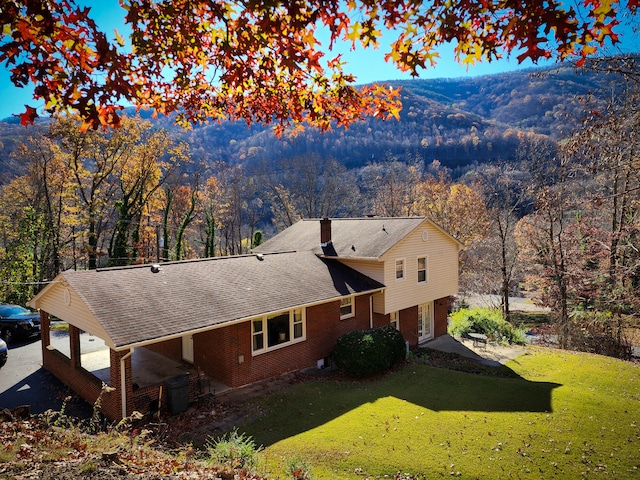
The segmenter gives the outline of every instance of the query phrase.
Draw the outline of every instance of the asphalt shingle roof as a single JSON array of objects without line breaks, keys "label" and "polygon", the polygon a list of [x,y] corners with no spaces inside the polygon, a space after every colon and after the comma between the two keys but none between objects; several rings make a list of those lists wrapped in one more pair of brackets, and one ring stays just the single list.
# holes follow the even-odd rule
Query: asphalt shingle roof
[{"label": "asphalt shingle roof", "polygon": [[254,248],[254,252],[302,251],[307,250],[319,254],[336,255],[341,258],[379,258],[416,228],[417,228],[427,219],[424,217],[363,217],[365,218],[331,219],[332,243],[333,251],[323,251],[320,245],[320,219],[303,219],[273,237],[258,247]]},{"label": "asphalt shingle roof", "polygon": [[383,285],[335,261],[319,258],[309,251],[219,258],[190,261],[161,263],[159,273],[152,273],[150,265],[83,271],[66,271],[60,275],[80,297],[107,333],[116,348],[125,347],[277,311],[339,298],[346,295],[381,289]]}]

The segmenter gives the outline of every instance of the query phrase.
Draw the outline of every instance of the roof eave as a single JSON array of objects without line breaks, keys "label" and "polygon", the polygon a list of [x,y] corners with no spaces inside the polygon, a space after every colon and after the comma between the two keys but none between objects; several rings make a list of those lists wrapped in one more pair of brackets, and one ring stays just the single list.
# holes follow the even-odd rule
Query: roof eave
[{"label": "roof eave", "polygon": [[[253,319],[274,314],[284,310],[273,310],[275,311],[266,312],[259,315],[254,315],[241,318],[203,327],[152,339],[140,341],[122,345],[110,346],[114,351],[124,351],[166,341],[177,339],[189,334],[194,335],[200,333],[246,322]],[[381,292],[385,290],[387,286],[382,286],[351,294],[328,298],[304,304],[291,306],[286,310],[301,308],[306,308],[352,296],[359,296],[367,294],[373,294]]]}]

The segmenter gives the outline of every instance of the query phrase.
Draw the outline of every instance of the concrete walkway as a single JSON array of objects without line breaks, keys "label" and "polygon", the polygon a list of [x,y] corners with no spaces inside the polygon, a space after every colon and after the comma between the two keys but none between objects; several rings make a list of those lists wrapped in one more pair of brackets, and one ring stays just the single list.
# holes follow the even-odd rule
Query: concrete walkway
[{"label": "concrete walkway", "polygon": [[525,353],[525,347],[516,345],[507,347],[489,343],[476,345],[475,347],[472,340],[464,339],[457,339],[447,334],[445,334],[420,346],[427,348],[450,353],[455,353],[478,362],[485,365],[497,367]]}]

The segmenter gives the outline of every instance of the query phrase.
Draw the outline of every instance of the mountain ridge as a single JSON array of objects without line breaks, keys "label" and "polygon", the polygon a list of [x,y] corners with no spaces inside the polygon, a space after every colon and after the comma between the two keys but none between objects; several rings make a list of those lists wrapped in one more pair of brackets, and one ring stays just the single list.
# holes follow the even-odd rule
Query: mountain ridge
[{"label": "mountain ridge", "polygon": [[[152,120],[150,112],[142,112],[141,116],[170,131],[175,140],[189,142],[195,158],[209,162],[220,161],[252,167],[282,159],[313,155],[336,158],[349,168],[357,168],[390,156],[407,161],[419,158],[427,163],[436,160],[454,171],[471,164],[514,159],[521,135],[529,134],[544,135],[557,142],[577,127],[588,112],[603,107],[605,96],[620,85],[619,78],[612,75],[577,69],[569,64],[472,77],[429,79],[393,80],[379,83],[400,87],[403,106],[399,121],[368,119],[354,123],[349,129],[337,129],[324,133],[309,127],[296,136],[286,134],[282,139],[275,138],[270,127],[254,125],[249,128],[242,122],[225,122],[194,126],[191,130],[183,130],[166,117]],[[17,145],[46,126],[47,120],[41,120],[36,127],[23,128],[15,118],[0,122],[0,182],[24,173],[26,168],[10,157]],[[128,108],[126,114],[135,114],[135,109]]]}]

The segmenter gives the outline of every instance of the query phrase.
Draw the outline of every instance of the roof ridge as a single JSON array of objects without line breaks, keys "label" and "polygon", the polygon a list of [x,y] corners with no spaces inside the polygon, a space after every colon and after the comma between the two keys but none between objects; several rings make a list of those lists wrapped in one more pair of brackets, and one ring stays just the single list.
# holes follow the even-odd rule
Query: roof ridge
[{"label": "roof ridge", "polygon": [[[426,216],[401,216],[397,217],[381,216],[376,216],[372,217],[328,217],[328,219],[332,221],[351,220],[419,220],[430,219]],[[318,221],[323,219],[319,217],[314,218],[304,218],[300,221]]]},{"label": "roof ridge", "polygon": [[296,250],[287,250],[285,251],[263,253],[252,253],[236,255],[222,256],[201,258],[178,260],[129,265],[97,268],[94,271],[99,272],[126,270],[130,270],[144,268],[148,268],[154,265],[164,266],[169,265],[178,265],[185,264],[202,263],[212,261],[220,261],[239,258],[262,257],[269,255],[277,255],[295,253],[300,253]]}]

